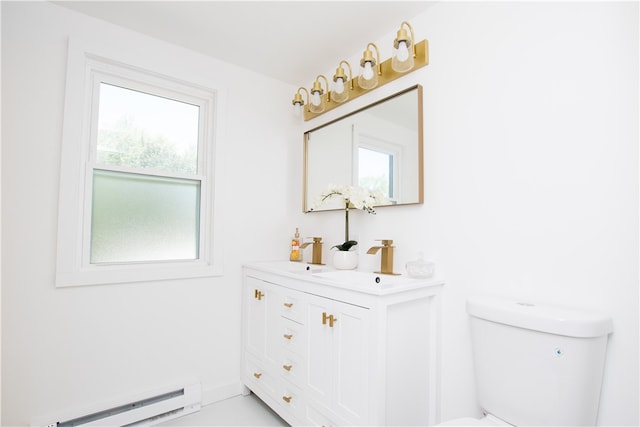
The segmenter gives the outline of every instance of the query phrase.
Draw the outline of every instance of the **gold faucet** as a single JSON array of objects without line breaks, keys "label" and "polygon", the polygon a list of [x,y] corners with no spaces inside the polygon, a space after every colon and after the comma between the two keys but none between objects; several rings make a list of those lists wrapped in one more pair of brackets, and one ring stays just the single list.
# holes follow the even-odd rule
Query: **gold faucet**
[{"label": "gold faucet", "polygon": [[305,249],[308,245],[312,244],[312,260],[310,264],[322,265],[322,237],[313,237],[313,242],[306,242],[301,245],[301,249]]},{"label": "gold faucet", "polygon": [[399,273],[393,273],[393,252],[394,246],[392,246],[393,240],[384,239],[386,240],[381,240],[383,246],[375,246],[370,248],[367,252],[367,254],[376,254],[378,250],[382,249],[381,262],[381,270],[374,273],[395,275],[399,275]]}]

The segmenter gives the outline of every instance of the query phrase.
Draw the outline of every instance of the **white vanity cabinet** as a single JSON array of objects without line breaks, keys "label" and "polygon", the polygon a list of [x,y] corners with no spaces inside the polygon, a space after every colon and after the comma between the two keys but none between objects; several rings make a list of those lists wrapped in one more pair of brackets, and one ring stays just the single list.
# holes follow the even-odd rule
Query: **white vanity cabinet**
[{"label": "white vanity cabinet", "polygon": [[301,269],[292,271],[288,262],[247,264],[243,269],[243,295],[242,382],[291,425],[423,425],[434,425],[439,419],[439,382],[440,298],[442,283],[437,281],[409,281],[398,286],[352,285],[338,284]]}]

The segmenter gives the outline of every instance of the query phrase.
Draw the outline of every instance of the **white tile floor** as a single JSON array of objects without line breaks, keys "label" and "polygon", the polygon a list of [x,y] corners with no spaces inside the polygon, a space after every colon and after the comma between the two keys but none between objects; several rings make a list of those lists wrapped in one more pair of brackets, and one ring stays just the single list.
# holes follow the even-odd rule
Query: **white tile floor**
[{"label": "white tile floor", "polygon": [[204,406],[197,412],[183,417],[168,421],[158,425],[163,427],[184,426],[196,427],[213,426],[236,426],[273,427],[289,426],[284,421],[259,399],[252,393],[247,396],[237,396],[212,404]]}]

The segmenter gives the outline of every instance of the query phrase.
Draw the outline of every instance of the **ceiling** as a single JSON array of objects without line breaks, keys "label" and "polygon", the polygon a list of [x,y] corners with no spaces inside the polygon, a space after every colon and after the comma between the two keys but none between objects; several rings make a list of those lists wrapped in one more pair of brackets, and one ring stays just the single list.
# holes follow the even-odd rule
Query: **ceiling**
[{"label": "ceiling", "polygon": [[[59,5],[148,35],[261,73],[293,85],[307,85],[319,74],[338,65],[340,61],[365,48],[368,43],[398,29],[402,21],[409,21],[435,3],[430,1],[114,1],[66,1],[53,1]],[[424,38],[416,35],[417,40]]]}]

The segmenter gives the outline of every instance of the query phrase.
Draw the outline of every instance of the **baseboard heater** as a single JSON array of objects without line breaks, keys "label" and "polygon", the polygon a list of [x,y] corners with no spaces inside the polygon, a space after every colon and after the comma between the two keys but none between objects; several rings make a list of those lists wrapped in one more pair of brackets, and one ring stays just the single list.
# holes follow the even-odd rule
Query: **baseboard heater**
[{"label": "baseboard heater", "polygon": [[48,424],[44,427],[104,426],[150,426],[200,410],[201,404],[201,387],[199,382],[165,391],[143,398],[90,413]]}]

